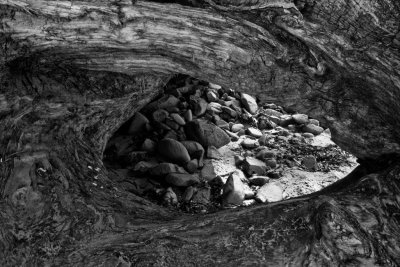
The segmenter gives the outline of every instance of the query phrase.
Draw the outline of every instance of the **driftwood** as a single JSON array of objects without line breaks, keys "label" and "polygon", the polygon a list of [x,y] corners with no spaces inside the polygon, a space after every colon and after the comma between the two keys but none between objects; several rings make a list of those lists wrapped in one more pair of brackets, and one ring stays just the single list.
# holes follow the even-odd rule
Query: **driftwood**
[{"label": "driftwood", "polygon": [[[0,232],[0,266],[129,266],[183,266],[192,265],[207,266],[308,265],[313,266],[364,265],[400,266],[399,206],[400,98],[400,5],[397,0],[281,1],[184,0],[178,1],[87,1],[0,0]],[[256,95],[263,101],[271,101],[313,116],[330,128],[336,143],[359,158],[361,165],[345,179],[316,194],[282,202],[195,216],[179,213],[153,204],[129,192],[115,182],[102,164],[102,156],[107,140],[133,114],[153,99],[168,80],[179,72]]]}]

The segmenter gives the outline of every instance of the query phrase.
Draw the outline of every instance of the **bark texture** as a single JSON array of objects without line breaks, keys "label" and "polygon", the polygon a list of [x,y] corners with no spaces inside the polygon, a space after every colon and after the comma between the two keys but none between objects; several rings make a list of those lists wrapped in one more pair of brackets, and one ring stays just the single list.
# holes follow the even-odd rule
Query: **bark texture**
[{"label": "bark texture", "polygon": [[[31,265],[133,266],[240,265],[308,265],[312,266],[343,265],[400,265],[399,232],[399,195],[400,109],[400,5],[397,0],[303,1],[275,0],[234,1],[230,0],[134,1],[80,1],[0,0],[0,193],[0,256],[2,266]],[[119,126],[154,97],[168,80],[179,72],[256,95],[263,101],[271,101],[311,115],[331,129],[336,143],[362,160],[361,166],[343,181],[314,195],[278,203],[237,210],[229,210],[203,216],[183,215],[155,205],[126,191],[112,180],[113,174],[105,171],[101,158],[107,140]]]}]

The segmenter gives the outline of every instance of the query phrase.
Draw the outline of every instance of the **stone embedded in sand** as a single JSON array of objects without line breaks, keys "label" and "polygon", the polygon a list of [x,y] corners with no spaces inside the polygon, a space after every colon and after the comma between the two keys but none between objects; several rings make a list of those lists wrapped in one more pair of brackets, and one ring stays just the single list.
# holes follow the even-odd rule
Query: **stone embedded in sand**
[{"label": "stone embedded in sand", "polygon": [[263,135],[261,131],[258,129],[253,127],[249,127],[247,130],[247,133],[250,135],[254,137],[259,138]]},{"label": "stone embedded in sand", "polygon": [[185,131],[186,135],[189,140],[193,140],[199,142],[203,147],[214,146],[217,148],[219,148],[229,143],[230,139],[226,132],[214,124],[208,121],[202,120],[194,120],[189,123],[187,123],[185,127]]},{"label": "stone embedded in sand", "polygon": [[313,156],[307,156],[303,158],[302,163],[308,170],[316,170],[317,166],[317,161],[315,157]]},{"label": "stone embedded in sand", "polygon": [[308,123],[308,115],[304,114],[296,114],[292,115],[293,120],[298,124],[304,124]]},{"label": "stone embedded in sand", "polygon": [[180,187],[185,187],[197,184],[200,182],[199,177],[198,175],[194,174],[193,174],[171,173],[166,176],[165,181],[169,184]]},{"label": "stone embedded in sand", "polygon": [[162,109],[158,109],[156,110],[152,113],[152,117],[154,121],[159,122],[164,122],[169,115],[169,114],[166,110]]},{"label": "stone embedded in sand", "polygon": [[256,200],[263,203],[268,202],[274,202],[281,201],[283,198],[283,191],[279,183],[273,182],[275,183],[268,183],[259,188],[256,195]]},{"label": "stone embedded in sand", "polygon": [[150,152],[154,152],[156,149],[156,143],[152,140],[148,138],[146,138],[141,147],[142,150],[145,151]]},{"label": "stone embedded in sand", "polygon": [[139,112],[136,112],[132,121],[129,128],[128,132],[129,134],[133,134],[137,133],[142,132],[145,130],[146,126],[149,122],[149,121],[144,115]]},{"label": "stone embedded in sand", "polygon": [[241,144],[244,148],[251,149],[255,148],[259,146],[259,144],[258,140],[250,139],[251,138],[247,138],[243,140]]},{"label": "stone embedded in sand", "polygon": [[183,168],[171,163],[160,163],[149,170],[149,172],[151,175],[160,176],[164,176],[169,174],[170,173],[187,173]]},{"label": "stone embedded in sand", "polygon": [[254,174],[259,175],[266,175],[267,168],[266,164],[262,161],[258,159],[252,157],[248,157],[244,160],[243,165],[243,170],[250,176]]},{"label": "stone embedded in sand", "polygon": [[321,134],[324,130],[322,127],[312,124],[308,124],[306,125],[301,129],[305,132],[310,133],[311,133],[315,135],[317,135]]},{"label": "stone embedded in sand", "polygon": [[216,147],[212,146],[209,146],[207,149],[207,158],[212,159],[219,159],[221,156],[220,152],[218,151]]},{"label": "stone embedded in sand", "polygon": [[249,183],[252,185],[258,186],[262,186],[270,181],[270,178],[267,176],[263,176],[255,175],[249,178]]},{"label": "stone embedded in sand", "polygon": [[196,116],[200,116],[204,114],[206,112],[208,103],[207,102],[207,101],[200,97],[199,96],[191,95],[190,98],[190,104],[192,108],[193,114]]},{"label": "stone embedded in sand", "polygon": [[245,198],[245,188],[239,173],[235,170],[229,177],[227,181],[223,187],[223,205],[241,205],[243,202]]},{"label": "stone embedded in sand", "polygon": [[247,94],[243,93],[241,95],[241,102],[246,110],[252,114],[255,115],[258,109],[258,104],[257,104],[255,99],[251,96]]},{"label": "stone embedded in sand", "polygon": [[173,139],[171,139],[167,138],[160,141],[159,140],[158,146],[158,150],[157,148],[159,154],[166,159],[174,163],[182,164],[186,163],[191,160],[190,159],[189,153],[183,144]]},{"label": "stone embedded in sand", "polygon": [[186,124],[184,119],[177,113],[173,113],[171,114],[170,115],[170,116],[176,123],[180,125],[184,125]]}]

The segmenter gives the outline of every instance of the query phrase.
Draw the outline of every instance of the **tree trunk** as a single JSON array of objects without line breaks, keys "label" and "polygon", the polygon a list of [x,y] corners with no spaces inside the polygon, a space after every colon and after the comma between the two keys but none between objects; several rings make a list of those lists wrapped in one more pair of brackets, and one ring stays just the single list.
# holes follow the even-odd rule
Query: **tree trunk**
[{"label": "tree trunk", "polygon": [[[2,266],[70,266],[135,266],[281,265],[335,266],[340,265],[400,265],[399,193],[400,111],[400,5],[396,0],[304,1],[279,0],[273,1],[194,0],[158,1],[84,1],[0,0],[0,193],[0,253]],[[261,101],[272,101],[315,117],[332,130],[334,141],[360,159],[361,165],[345,179],[315,194],[278,203],[195,216],[178,213],[151,203],[125,190],[103,166],[102,156],[107,140],[134,113],[153,99],[171,77],[178,72],[257,95]]]}]

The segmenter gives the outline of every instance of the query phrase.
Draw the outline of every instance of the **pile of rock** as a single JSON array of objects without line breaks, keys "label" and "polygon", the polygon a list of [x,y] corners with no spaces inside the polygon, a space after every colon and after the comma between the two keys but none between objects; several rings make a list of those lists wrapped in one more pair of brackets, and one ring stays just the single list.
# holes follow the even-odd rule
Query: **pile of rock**
[{"label": "pile of rock", "polygon": [[[117,157],[128,157],[131,165],[132,176],[136,179],[148,179],[152,184],[164,190],[152,190],[161,193],[160,199],[163,204],[180,205],[184,203],[195,203],[208,206],[212,197],[211,191],[217,187],[215,199],[223,205],[240,205],[257,201],[265,203],[282,200],[282,190],[278,183],[269,181],[280,177],[276,170],[279,164],[276,159],[277,152],[266,147],[273,136],[287,142],[291,138],[310,138],[325,131],[316,119],[310,119],[306,114],[289,114],[281,107],[271,103],[260,107],[252,96],[210,83],[205,83],[189,78],[183,86],[167,90],[163,96],[149,104],[134,116],[127,128],[127,134],[118,136],[109,142],[108,151],[112,150]],[[242,149],[235,159],[237,169],[225,178],[217,175],[208,160],[222,157],[218,149],[230,143],[239,141]],[[313,159],[307,158],[304,163],[312,169]],[[136,188],[135,192],[146,193]],[[147,185],[141,185],[145,188],[152,188]]]}]

